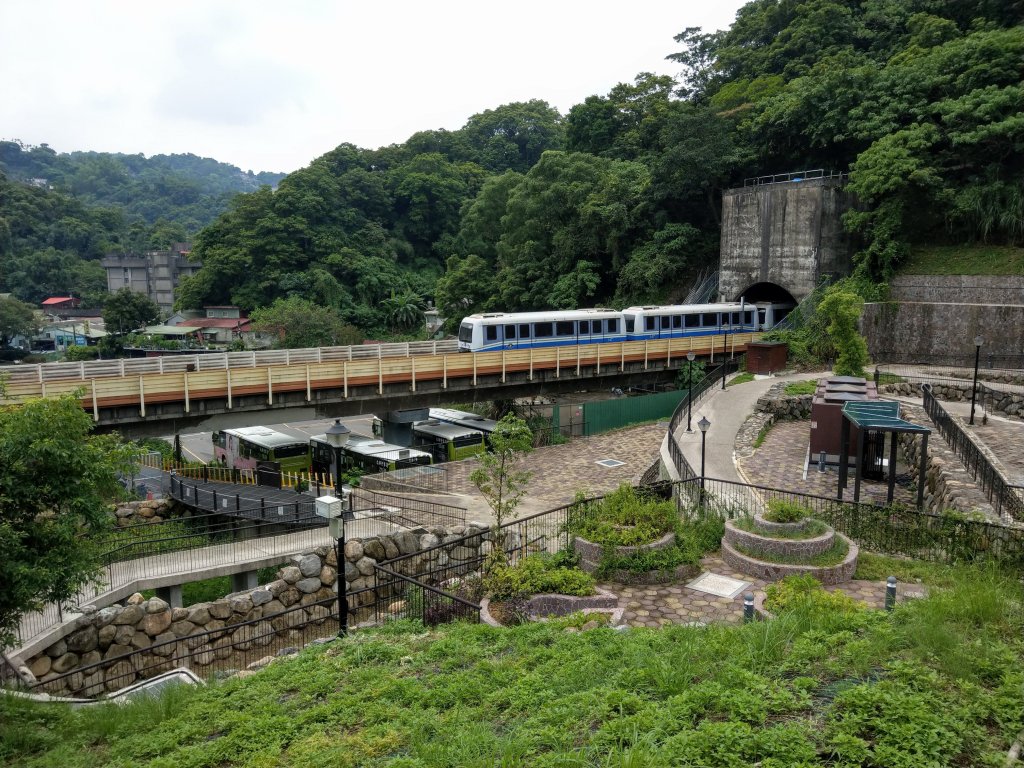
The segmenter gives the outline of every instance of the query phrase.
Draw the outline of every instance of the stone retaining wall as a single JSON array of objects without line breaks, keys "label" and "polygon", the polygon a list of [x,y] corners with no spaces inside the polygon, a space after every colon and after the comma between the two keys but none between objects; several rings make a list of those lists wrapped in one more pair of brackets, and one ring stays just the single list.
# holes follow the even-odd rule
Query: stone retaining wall
[{"label": "stone retaining wall", "polygon": [[[999,517],[985,495],[976,485],[960,460],[947,445],[941,434],[934,430],[930,436],[926,461],[924,495],[924,511],[934,514],[941,514],[949,510],[965,514],[978,516],[994,522],[999,522]],[[919,473],[921,441],[908,433],[899,433],[899,444],[908,464],[911,476],[915,484],[920,483]],[[902,405],[903,417],[918,424],[927,425],[931,423],[922,407]]]},{"label": "stone retaining wall", "polygon": [[[256,644],[269,644],[275,635],[300,640],[295,631],[312,622],[322,623],[334,613],[320,602],[336,596],[337,561],[334,547],[321,547],[293,558],[291,564],[279,569],[276,580],[252,590],[235,593],[211,602],[195,604],[186,608],[172,608],[161,598],[144,599],[141,594],[132,595],[125,603],[100,609],[84,606],[72,632],[22,664],[40,682],[58,681],[46,689],[50,694],[96,696],[125,686],[137,680],[137,670],[144,668],[154,674],[167,668],[161,657],[173,655],[177,640],[183,640],[193,654],[189,662],[199,673],[216,659],[226,659],[236,650],[248,650],[256,636],[261,638]],[[466,570],[477,568],[481,556],[490,551],[490,530],[480,522],[463,526],[423,529],[348,541],[344,551],[343,575],[347,583],[352,623],[371,620],[375,564],[441,546],[421,556],[407,558],[394,565],[398,573],[413,574],[428,567],[449,567],[449,574],[456,572],[460,562],[467,562]],[[224,631],[213,643],[204,633]],[[69,674],[85,668],[85,674]]]},{"label": "stone retaining wall", "polygon": [[[1024,419],[1024,394],[985,388],[984,393],[979,385],[978,401],[979,405],[983,402],[987,408],[1011,418]],[[940,401],[970,401],[972,386],[968,384],[959,385],[947,384],[932,384],[932,395]],[[901,396],[918,397],[922,395],[922,384],[907,382],[881,385],[879,392]]]},{"label": "stone retaining wall", "polygon": [[125,527],[133,525],[148,523],[158,523],[170,518],[182,516],[184,509],[173,500],[167,498],[155,500],[133,501],[117,505],[113,512],[118,527]]},{"label": "stone retaining wall", "polygon": [[734,446],[737,458],[752,456],[755,450],[754,444],[762,430],[770,427],[779,420],[802,420],[810,418],[813,395],[785,395],[784,390],[789,382],[779,382],[771,387],[767,392],[758,399],[753,412],[745,421],[738,432]]},{"label": "stone retaining wall", "polygon": [[859,550],[858,546],[842,534],[834,534],[846,540],[849,546],[849,551],[844,561],[835,566],[821,567],[806,565],[782,564],[755,560],[736,551],[728,542],[723,539],[721,549],[721,555],[725,563],[743,573],[768,581],[776,581],[790,575],[799,574],[810,574],[823,584],[838,584],[851,580],[855,571]]},{"label": "stone retaining wall", "polygon": [[811,558],[826,552],[833,546],[835,534],[832,528],[815,537],[799,539],[789,538],[773,538],[770,534],[747,531],[736,526],[734,521],[728,519],[725,524],[727,541],[740,545],[744,549],[756,555]]}]

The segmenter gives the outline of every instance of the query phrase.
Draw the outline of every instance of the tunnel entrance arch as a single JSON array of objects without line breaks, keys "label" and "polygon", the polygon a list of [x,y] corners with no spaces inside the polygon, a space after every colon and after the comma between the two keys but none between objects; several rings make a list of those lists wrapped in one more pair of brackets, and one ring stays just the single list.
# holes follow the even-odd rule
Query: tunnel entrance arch
[{"label": "tunnel entrance arch", "polygon": [[776,283],[768,282],[759,282],[751,285],[731,299],[738,302],[741,298],[748,303],[757,303],[764,302],[776,304],[790,304],[794,306],[798,303],[789,291]]}]

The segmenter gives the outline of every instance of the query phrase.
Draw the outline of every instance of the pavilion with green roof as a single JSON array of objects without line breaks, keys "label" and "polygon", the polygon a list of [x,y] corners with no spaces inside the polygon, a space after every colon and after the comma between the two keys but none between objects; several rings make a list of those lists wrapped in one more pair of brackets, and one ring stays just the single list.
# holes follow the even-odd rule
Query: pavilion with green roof
[{"label": "pavilion with green roof", "polygon": [[877,432],[890,433],[890,440],[887,503],[893,502],[895,488],[897,433],[920,433],[923,441],[920,457],[920,463],[917,487],[917,507],[922,510],[923,506],[928,440],[931,430],[903,419],[900,415],[900,404],[894,401],[882,400],[853,400],[843,404],[840,444],[844,449],[840,451],[839,476],[837,498],[842,499],[848,476],[848,451],[844,448],[849,445],[851,425],[858,429],[854,485],[854,501],[859,503],[863,466],[865,436],[867,432]]}]

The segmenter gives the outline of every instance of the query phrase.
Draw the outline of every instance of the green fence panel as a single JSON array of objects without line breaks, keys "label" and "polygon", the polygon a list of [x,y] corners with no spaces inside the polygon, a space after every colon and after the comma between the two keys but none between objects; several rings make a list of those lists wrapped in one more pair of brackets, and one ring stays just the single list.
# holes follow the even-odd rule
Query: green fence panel
[{"label": "green fence panel", "polygon": [[585,403],[583,407],[584,419],[588,436],[642,422],[670,418],[677,405],[686,398],[686,390],[629,397],[625,397],[612,400]]}]

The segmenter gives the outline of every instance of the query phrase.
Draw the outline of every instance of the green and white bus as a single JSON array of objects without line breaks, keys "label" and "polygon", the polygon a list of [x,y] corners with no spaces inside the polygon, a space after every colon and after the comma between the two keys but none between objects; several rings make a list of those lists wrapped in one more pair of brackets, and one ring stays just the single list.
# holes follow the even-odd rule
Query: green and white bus
[{"label": "green and white bus", "polygon": [[433,419],[415,423],[412,428],[412,447],[431,452],[436,462],[455,461],[471,457],[484,452],[486,448],[483,432]]},{"label": "green and white bus", "polygon": [[280,471],[296,473],[309,471],[310,465],[309,445],[305,439],[299,438],[262,426],[225,429],[213,433],[214,459],[230,468],[255,470],[260,462],[273,462],[279,465]]},{"label": "green and white bus", "polygon": [[[433,464],[432,455],[427,452],[386,443],[376,438],[371,438],[352,434],[340,451],[342,470],[356,468],[368,473],[380,473],[408,467],[428,465]],[[309,439],[314,468],[318,471],[329,472],[334,450],[323,434]]]}]

